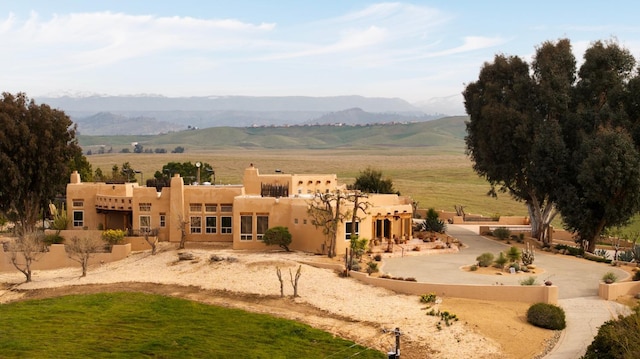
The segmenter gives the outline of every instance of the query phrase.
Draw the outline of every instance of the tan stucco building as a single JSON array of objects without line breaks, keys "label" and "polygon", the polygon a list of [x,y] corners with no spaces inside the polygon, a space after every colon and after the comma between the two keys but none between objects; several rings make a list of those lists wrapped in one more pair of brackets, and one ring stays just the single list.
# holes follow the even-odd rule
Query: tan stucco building
[{"label": "tan stucco building", "polygon": [[[79,174],[74,172],[67,187],[67,209],[70,220],[69,230],[96,229],[129,229],[134,233],[155,228],[161,241],[180,242],[182,234],[181,227],[185,229],[187,242],[231,242],[234,249],[265,249],[261,239],[267,229],[276,226],[287,226],[292,236],[291,249],[317,253],[326,253],[326,239],[321,229],[314,226],[308,214],[308,208],[316,193],[340,191],[347,192],[346,186],[338,184],[336,175],[320,174],[260,174],[252,164],[244,172],[242,185],[185,185],[182,177],[176,175],[171,178],[170,187],[163,187],[159,193],[155,187],[140,186],[136,183],[116,184],[81,182]],[[371,194],[366,200],[370,204],[366,215],[359,214],[360,219],[356,225],[356,231],[360,238],[374,239],[397,238],[410,239],[411,233],[412,204],[410,199],[393,194]],[[351,221],[349,216],[337,229],[336,253],[343,253],[349,244]],[[353,210],[353,203],[347,202],[341,206],[341,212],[346,213]]]}]

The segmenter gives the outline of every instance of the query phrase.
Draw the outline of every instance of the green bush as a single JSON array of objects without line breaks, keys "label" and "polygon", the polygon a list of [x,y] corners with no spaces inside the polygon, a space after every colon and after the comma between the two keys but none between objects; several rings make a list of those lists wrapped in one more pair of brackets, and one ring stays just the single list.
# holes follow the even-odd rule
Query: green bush
[{"label": "green bush", "polygon": [[633,277],[633,281],[640,281],[640,271],[635,271]]},{"label": "green bush", "polygon": [[565,314],[564,310],[557,306],[545,303],[535,303],[527,310],[527,321],[532,325],[547,329],[557,330],[561,330],[566,327]]},{"label": "green bush", "polygon": [[370,276],[370,274],[379,272],[378,263],[371,261],[367,263],[367,272]]},{"label": "green bush", "polygon": [[636,307],[633,313],[626,317],[619,317],[618,320],[611,320],[606,322],[599,328],[598,333],[591,344],[588,347],[583,359],[606,359],[629,358],[640,358],[640,308]]},{"label": "green bush", "polygon": [[516,247],[512,246],[507,252],[506,255],[508,258],[510,262],[516,262],[521,258],[521,254],[520,250]]},{"label": "green bush", "polygon": [[603,275],[602,280],[603,281],[606,283],[613,283],[617,281],[618,279],[617,275],[615,273],[611,272],[608,272]]},{"label": "green bush", "polygon": [[494,259],[494,255],[491,253],[486,252],[482,254],[475,259],[478,261],[478,266],[483,267],[488,267],[492,264]]},{"label": "green bush", "polygon": [[426,219],[422,222],[421,227],[422,230],[427,231],[440,233],[444,233],[446,229],[446,225],[444,221],[439,219],[439,215],[437,211],[432,208],[428,208]]},{"label": "green bush", "polygon": [[532,276],[520,281],[520,284],[523,286],[532,286],[537,284],[536,281],[537,283],[536,277]]},{"label": "green bush", "polygon": [[504,227],[498,227],[500,228],[496,228],[493,232],[493,235],[500,240],[505,240],[509,238],[511,234],[511,232],[508,228]]},{"label": "green bush", "polygon": [[282,248],[289,253],[290,249],[288,247],[292,241],[292,236],[289,231],[287,227],[280,226],[276,226],[268,229],[264,234],[262,239],[265,245],[277,245]]},{"label": "green bush", "polygon": [[377,254],[374,256],[374,260],[379,262],[380,261],[382,260],[382,256],[381,254]]},{"label": "green bush", "polygon": [[508,262],[508,258],[505,256],[503,252],[500,252],[499,256],[498,257],[494,262],[494,266],[497,268],[504,268],[505,264]]},{"label": "green bush", "polygon": [[478,269],[478,265],[474,265],[476,264],[472,265],[471,265],[469,269],[471,271],[477,271]]},{"label": "green bush", "polygon": [[64,238],[58,234],[49,234],[44,237],[44,242],[46,245],[57,244],[61,244],[64,242]]},{"label": "green bush", "polygon": [[423,303],[427,304],[431,303],[435,303],[437,298],[436,294],[432,292],[433,293],[424,294],[420,296],[420,302]]}]

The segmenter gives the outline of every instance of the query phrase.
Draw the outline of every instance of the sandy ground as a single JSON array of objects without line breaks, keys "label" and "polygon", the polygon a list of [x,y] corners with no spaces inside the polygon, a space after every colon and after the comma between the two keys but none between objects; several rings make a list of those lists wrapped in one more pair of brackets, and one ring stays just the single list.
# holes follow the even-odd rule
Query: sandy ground
[{"label": "sandy ground", "polygon": [[[212,247],[189,248],[185,250],[195,255],[195,260],[178,261],[178,252],[173,244],[164,244],[158,254],[153,256],[148,252],[138,252],[121,261],[105,264],[92,264],[87,276],[82,279],[80,267],[34,272],[32,283],[23,283],[24,277],[20,272],[0,273],[0,303],[13,301],[78,293],[89,293],[107,291],[138,291],[176,296],[208,303],[274,315],[299,321],[367,346],[386,352],[394,347],[395,339],[393,335],[383,331],[398,327],[401,331],[401,352],[403,358],[539,358],[557,338],[557,333],[532,326],[525,321],[528,304],[511,302],[494,302],[448,298],[443,298],[433,309],[454,313],[460,320],[450,326],[438,325],[439,317],[427,315],[428,311],[416,296],[408,296],[365,284],[351,278],[342,278],[332,271],[302,264],[297,298],[292,298],[293,290],[289,278],[289,270],[295,274],[299,261],[322,260],[317,256],[301,253],[235,251]],[[276,266],[282,269],[285,297],[280,298],[280,283],[276,274]],[[209,260],[213,254],[226,259],[218,262]]]}]

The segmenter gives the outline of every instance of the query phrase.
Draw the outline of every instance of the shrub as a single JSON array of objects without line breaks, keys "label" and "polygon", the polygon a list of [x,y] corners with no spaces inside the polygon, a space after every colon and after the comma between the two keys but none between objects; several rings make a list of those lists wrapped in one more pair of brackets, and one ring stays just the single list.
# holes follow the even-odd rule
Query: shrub
[{"label": "shrub", "polygon": [[384,274],[380,276],[380,278],[387,279],[392,279],[392,277],[388,274]]},{"label": "shrub", "polygon": [[537,284],[536,277],[532,276],[529,277],[520,281],[520,284],[523,286],[532,286]]},{"label": "shrub", "polygon": [[117,229],[110,229],[103,232],[102,233],[102,239],[111,245],[121,244],[122,243],[124,239],[125,233],[123,230]]},{"label": "shrub", "polygon": [[509,265],[510,268],[514,268],[516,272],[520,270],[520,265],[518,264],[520,263],[514,262]]},{"label": "shrub", "polygon": [[379,262],[380,261],[382,260],[382,256],[381,254],[377,254],[373,257],[374,259],[374,260]]},{"label": "shrub", "polygon": [[527,321],[532,325],[547,329],[557,330],[561,330],[566,327],[565,314],[563,309],[555,305],[544,303],[537,303],[528,308],[527,315]]},{"label": "shrub", "polygon": [[521,253],[519,249],[517,247],[513,246],[507,251],[506,255],[508,258],[510,262],[517,262],[521,257]]},{"label": "shrub", "polygon": [[509,238],[511,234],[511,231],[505,227],[498,227],[500,228],[496,228],[493,232],[493,235],[500,240],[505,240]]},{"label": "shrub", "polygon": [[413,277],[408,277],[404,279],[406,281],[417,282],[417,279]]},{"label": "shrub", "polygon": [[433,293],[424,294],[420,296],[420,302],[423,303],[427,304],[431,303],[435,303],[435,302],[437,298],[436,294],[432,292]]},{"label": "shrub", "polygon": [[287,227],[279,226],[275,226],[277,227],[270,228],[265,232],[262,239],[265,245],[277,245],[283,249],[288,252],[290,251],[288,247],[292,241],[292,237]]},{"label": "shrub", "polygon": [[486,252],[482,254],[475,259],[478,261],[478,266],[483,267],[487,267],[493,263],[494,259],[494,255],[491,253]]},{"label": "shrub", "polygon": [[622,251],[618,253],[618,257],[617,260],[620,261],[626,262],[630,262],[634,259],[634,255],[633,251]]},{"label": "shrub", "polygon": [[593,341],[588,347],[583,359],[618,358],[640,358],[640,310],[637,306],[633,313],[626,317],[619,317],[618,320],[611,320],[606,322],[600,327],[596,336]]},{"label": "shrub", "polygon": [[507,257],[505,256],[503,252],[500,252],[499,256],[494,262],[496,268],[504,268],[505,265],[508,261]]},{"label": "shrub", "polygon": [[601,257],[605,259],[607,259],[609,258],[609,254],[607,250],[603,249],[597,249],[594,251],[594,255]]},{"label": "shrub", "polygon": [[640,271],[636,271],[635,273],[634,271],[633,281],[640,281]]},{"label": "shrub", "polygon": [[428,208],[426,219],[422,222],[421,227],[422,230],[432,232],[443,233],[446,229],[446,225],[444,221],[439,219],[439,214],[432,208]]},{"label": "shrub", "polygon": [[603,275],[602,280],[606,283],[612,283],[616,282],[618,278],[616,274],[612,272],[608,272]]},{"label": "shrub", "polygon": [[378,264],[378,263],[370,261],[370,262],[367,263],[367,270],[366,270],[369,275],[373,273],[377,273],[379,271]]},{"label": "shrub", "polygon": [[44,240],[45,245],[58,244],[60,244],[64,242],[64,238],[58,234],[47,234],[49,235],[45,235]]},{"label": "shrub", "polygon": [[472,265],[471,265],[469,269],[471,271],[477,271],[478,269],[478,265],[474,265],[476,264]]}]

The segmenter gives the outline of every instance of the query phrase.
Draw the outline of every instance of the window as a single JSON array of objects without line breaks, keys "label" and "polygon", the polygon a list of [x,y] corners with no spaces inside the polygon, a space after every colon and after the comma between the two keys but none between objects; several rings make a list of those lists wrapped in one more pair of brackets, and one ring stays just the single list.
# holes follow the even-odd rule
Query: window
[{"label": "window", "polygon": [[298,224],[298,218],[294,218],[294,224]]},{"label": "window", "polygon": [[151,230],[151,217],[147,215],[143,215],[139,216],[139,228],[141,232],[146,232]]},{"label": "window", "polygon": [[241,215],[240,218],[241,225],[240,232],[240,239],[243,240],[252,240],[252,231],[253,233],[252,225],[252,221],[253,217],[250,215]]},{"label": "window", "polygon": [[166,228],[166,214],[164,213],[160,213],[159,220],[159,226],[164,228],[165,226]]},{"label": "window", "polygon": [[190,203],[189,208],[191,213],[192,212],[202,212],[202,204],[198,203]]},{"label": "window", "polygon": [[[351,238],[352,222],[345,222],[345,240],[350,240]],[[359,222],[355,222],[355,232],[354,230],[355,235],[358,235],[359,233]]]},{"label": "window", "polygon": [[76,227],[83,227],[84,225],[84,212],[82,211],[73,211],[73,226]]},{"label": "window", "polygon": [[83,207],[83,202],[85,202],[81,199],[73,199],[72,202],[72,206],[75,207]]},{"label": "window", "polygon": [[213,216],[207,216],[205,220],[205,233],[212,234],[218,233],[217,232],[217,217]]},{"label": "window", "polygon": [[232,217],[228,216],[223,216],[219,219],[221,219],[221,233],[224,234],[232,234]]},{"label": "window", "polygon": [[210,204],[205,204],[205,211],[208,212],[217,212],[217,204],[213,204],[209,203]]},{"label": "window", "polygon": [[307,223],[307,219],[303,219],[303,224],[306,225]]},{"label": "window", "polygon": [[220,207],[220,211],[223,212],[231,212],[233,211],[233,207],[232,204],[221,204]]},{"label": "window", "polygon": [[192,216],[191,218],[190,216],[190,233],[202,233],[201,229],[202,229],[201,217],[196,216]]},{"label": "window", "polygon": [[139,203],[139,211],[142,212],[150,212],[151,210],[151,203]]},{"label": "window", "polygon": [[268,215],[257,215],[256,220],[256,236],[258,240],[262,240],[264,234],[267,230],[269,228],[268,221],[269,218]]}]

